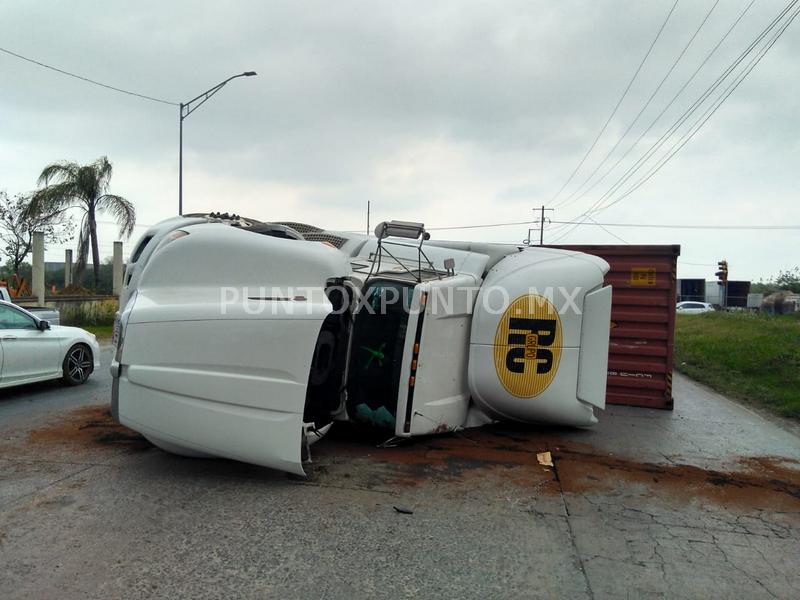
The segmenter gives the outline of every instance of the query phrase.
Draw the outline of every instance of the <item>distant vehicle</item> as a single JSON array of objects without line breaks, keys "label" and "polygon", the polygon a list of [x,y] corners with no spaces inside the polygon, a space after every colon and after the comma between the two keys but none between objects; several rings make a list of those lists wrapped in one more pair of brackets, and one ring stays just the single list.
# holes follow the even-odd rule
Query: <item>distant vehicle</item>
[{"label": "distant vehicle", "polygon": [[79,385],[85,383],[95,368],[99,367],[99,347],[95,336],[79,328],[53,325],[22,308],[6,301],[0,301],[0,379],[0,388],[60,378],[68,385]]},{"label": "distant vehicle", "polygon": [[[52,325],[60,325],[60,312],[56,309],[48,307],[27,307],[26,310],[34,315],[39,319],[48,321]],[[13,299],[6,287],[0,287],[0,300],[10,303],[13,303]]]},{"label": "distant vehicle", "polygon": [[709,312],[714,312],[714,308],[711,304],[703,302],[687,301],[677,303],[676,310],[676,314],[701,314]]}]

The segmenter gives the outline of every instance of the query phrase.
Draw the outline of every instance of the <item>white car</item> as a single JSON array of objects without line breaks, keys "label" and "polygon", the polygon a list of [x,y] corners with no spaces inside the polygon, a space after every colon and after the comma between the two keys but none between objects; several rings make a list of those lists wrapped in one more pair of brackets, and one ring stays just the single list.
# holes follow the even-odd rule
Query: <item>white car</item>
[{"label": "white car", "polygon": [[676,314],[699,314],[711,312],[715,310],[711,304],[703,302],[691,301],[684,301],[678,303],[676,307]]},{"label": "white car", "polygon": [[79,328],[55,325],[51,326],[48,321],[40,319],[24,309],[8,302],[0,301],[0,388],[60,378],[68,385],[84,384],[95,368],[99,367],[99,348],[95,335]]}]

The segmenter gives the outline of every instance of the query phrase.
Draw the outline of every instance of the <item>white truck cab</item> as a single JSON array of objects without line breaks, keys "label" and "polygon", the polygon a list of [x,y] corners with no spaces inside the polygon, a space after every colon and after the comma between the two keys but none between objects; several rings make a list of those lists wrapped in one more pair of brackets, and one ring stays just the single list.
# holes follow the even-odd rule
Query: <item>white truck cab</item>
[{"label": "white truck cab", "polygon": [[114,413],[121,423],[138,431],[160,447],[180,454],[225,457],[302,474],[309,447],[335,420],[350,420],[384,430],[388,438],[435,434],[503,419],[585,427],[595,423],[594,408],[604,408],[611,292],[602,282],[609,265],[600,259],[576,252],[512,246],[430,241],[421,224],[393,222],[379,224],[375,237],[311,229],[295,236],[261,235],[246,229],[205,222],[181,225],[154,245],[120,316],[116,355],[112,365]]}]

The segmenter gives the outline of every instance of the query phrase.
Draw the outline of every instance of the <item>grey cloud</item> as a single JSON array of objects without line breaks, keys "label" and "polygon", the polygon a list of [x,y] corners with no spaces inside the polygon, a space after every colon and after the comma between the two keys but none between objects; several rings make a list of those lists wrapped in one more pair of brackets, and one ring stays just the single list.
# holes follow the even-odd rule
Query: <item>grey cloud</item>
[{"label": "grey cloud", "polygon": [[[576,164],[615,103],[673,1],[650,2],[372,2],[102,3],[18,3],[0,8],[4,44],[15,50],[112,84],[175,101],[186,100],[233,73],[254,68],[260,77],[234,82],[186,120],[187,168],[255,184],[275,182],[309,188],[301,203],[311,211],[316,202],[353,212],[352,221],[368,196],[385,205],[401,203],[419,209],[433,203],[457,202],[426,197],[419,188],[376,186],[371,179],[378,168],[407,154],[414,145],[442,142],[467,149],[480,173],[468,174],[494,190],[486,196],[510,214],[529,200],[548,200]],[[162,171],[177,164],[177,108],[115,94],[0,55],[1,150],[16,155],[28,174],[0,171],[0,187],[28,185],[45,162],[61,158],[88,160],[105,153],[118,163],[150,164]],[[782,195],[795,189],[788,165],[798,149],[798,77],[793,77],[800,48],[795,25],[682,155],[700,161],[734,193],[749,189],[754,176],[767,178],[766,189]],[[657,47],[593,158],[622,131],[713,2],[681,2]],[[760,1],[649,138],[652,142],[784,4]],[[637,128],[647,124],[744,7],[746,0],[720,2],[704,31]],[[645,191],[673,191],[691,162],[677,159],[666,177],[654,179]],[[156,220],[164,199],[143,208]]]}]

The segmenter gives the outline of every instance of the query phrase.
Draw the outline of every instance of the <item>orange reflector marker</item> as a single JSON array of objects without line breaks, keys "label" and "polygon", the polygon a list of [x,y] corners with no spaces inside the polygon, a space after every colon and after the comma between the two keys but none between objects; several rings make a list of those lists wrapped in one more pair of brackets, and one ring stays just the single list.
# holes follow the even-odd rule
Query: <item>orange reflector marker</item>
[{"label": "orange reflector marker", "polygon": [[408,383],[408,392],[406,401],[404,426],[403,431],[410,434],[413,409],[413,399],[416,380],[416,374],[418,366],[418,357],[420,350],[420,345],[426,306],[428,298],[428,292],[423,292],[420,296],[419,303],[420,309],[416,317],[416,330],[413,348],[412,361],[410,367],[410,375]]}]

